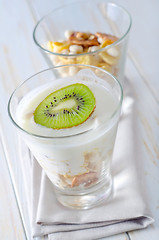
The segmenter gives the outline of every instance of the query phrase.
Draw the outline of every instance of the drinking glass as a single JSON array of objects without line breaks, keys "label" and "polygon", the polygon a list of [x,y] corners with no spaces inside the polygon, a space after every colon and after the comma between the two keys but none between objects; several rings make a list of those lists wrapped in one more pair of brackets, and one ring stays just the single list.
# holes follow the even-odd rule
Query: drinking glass
[{"label": "drinking glass", "polygon": [[[41,19],[34,28],[33,37],[35,43],[40,49],[48,61],[49,66],[55,66],[67,64],[80,64],[93,65],[102,68],[117,77],[123,85],[124,68],[127,48],[128,37],[131,27],[131,16],[123,7],[111,2],[100,0],[89,0],[87,1],[80,1],[67,5],[61,7],[52,11]],[[98,38],[100,42],[103,41],[102,45],[99,47],[91,47],[87,50],[80,53],[72,52],[68,51],[69,45],[60,45],[60,42],[65,39],[64,33],[68,30],[75,32],[82,32],[95,34],[96,32],[101,33],[108,34],[116,38],[115,42],[110,40],[104,42],[100,37]],[[70,67],[67,72],[61,72],[61,76],[70,75],[74,75],[74,68]],[[51,48],[53,43],[57,44],[56,48],[60,49],[57,53]]]},{"label": "drinking glass", "polygon": [[[108,198],[113,189],[111,169],[111,164],[113,151],[121,108],[123,97],[123,93],[121,85],[117,79],[108,72],[100,68],[94,66],[78,65],[65,65],[51,68],[38,73],[29,78],[16,89],[11,96],[8,105],[8,111],[10,119],[15,126],[36,159],[54,186],[54,190],[58,201],[65,206],[78,209],[87,209],[95,206]],[[29,118],[33,121],[33,113],[35,109],[44,98],[52,92],[70,83],[74,83],[82,83],[90,87],[96,99],[96,108],[90,117],[83,123],[77,126],[71,128],[58,130],[45,128],[36,124],[31,128],[26,124],[22,124]],[[57,78],[59,70],[67,71],[71,67],[77,68],[74,76]],[[23,108],[27,106],[32,110],[24,112]],[[19,115],[19,112],[26,114],[25,119],[23,114]],[[34,96],[42,96],[37,98]],[[24,119],[21,121],[21,116]]]}]

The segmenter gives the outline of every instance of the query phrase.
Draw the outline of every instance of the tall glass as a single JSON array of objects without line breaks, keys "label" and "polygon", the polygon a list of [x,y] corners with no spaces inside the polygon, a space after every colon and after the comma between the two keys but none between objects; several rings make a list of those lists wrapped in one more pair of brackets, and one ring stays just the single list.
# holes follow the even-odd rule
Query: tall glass
[{"label": "tall glass", "polygon": [[[78,1],[54,10],[40,20],[35,27],[33,34],[34,42],[40,49],[48,61],[50,66],[55,66],[67,64],[80,64],[93,65],[101,68],[109,72],[119,79],[120,82],[123,83],[124,68],[127,48],[128,37],[131,27],[131,18],[129,13],[122,7],[114,3],[109,2],[105,0],[89,0],[87,1]],[[81,32],[96,34],[97,32],[97,39],[101,44],[98,46],[92,46],[94,43],[87,48],[82,45],[82,51],[76,44],[80,44],[81,39],[85,40],[85,36],[79,36]],[[61,46],[61,42],[67,39],[65,35],[68,34],[67,30],[71,30],[73,32],[78,32],[78,36],[76,35],[74,46],[70,48],[70,42]],[[61,72],[61,76],[70,75],[74,75],[74,68],[70,67],[67,72]],[[111,35],[109,36],[100,35],[101,33]],[[87,43],[91,41],[91,34],[87,42]],[[76,54],[76,50],[81,51]]]},{"label": "tall glass", "polygon": [[[8,106],[9,116],[26,143],[46,174],[53,184],[56,196],[59,202],[66,206],[79,209],[85,209],[90,208],[100,203],[101,201],[106,200],[112,191],[112,186],[111,163],[118,122],[120,114],[123,95],[121,84],[109,73],[104,70],[93,66],[79,65],[66,65],[48,69],[38,73],[28,79],[14,91],[10,98]],[[90,87],[96,99],[96,108],[90,117],[83,123],[77,126],[67,129],[62,129],[58,130],[45,128],[37,124],[33,123],[33,113],[38,104],[48,95],[53,91],[71,83],[82,83]],[[65,77],[59,78],[57,77],[59,70],[67,70],[71,67],[77,68],[73,77]],[[29,126],[29,121],[34,125]]]}]

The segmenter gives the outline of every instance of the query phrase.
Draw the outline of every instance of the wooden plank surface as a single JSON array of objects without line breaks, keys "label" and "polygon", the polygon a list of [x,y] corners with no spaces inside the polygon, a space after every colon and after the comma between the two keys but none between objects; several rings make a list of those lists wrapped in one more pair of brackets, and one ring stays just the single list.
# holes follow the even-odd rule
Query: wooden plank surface
[{"label": "wooden plank surface", "polygon": [[[8,186],[13,186],[17,198],[18,206],[16,208],[16,202],[11,193],[4,197],[8,198],[4,207],[1,203],[0,206],[0,212],[4,212],[5,208],[7,209],[7,202],[15,203],[10,206],[10,212],[6,212],[6,220],[9,227],[7,240],[14,239],[25,239],[24,232],[26,233],[28,239],[31,239],[31,231],[28,204],[28,198],[25,194],[25,187],[23,181],[23,175],[20,167],[18,155],[17,138],[15,131],[8,117],[7,108],[7,103],[10,95],[13,91],[20,83],[33,74],[47,67],[47,66],[38,50],[33,43],[32,34],[33,28],[35,24],[27,4],[26,1],[20,1],[16,0],[12,1],[8,0],[0,0],[0,26],[2,33],[0,37],[0,44],[1,48],[0,59],[0,88],[1,116],[0,120],[1,120],[2,137],[5,154],[6,164],[7,162],[12,181],[12,183],[7,177],[3,176],[3,180]],[[22,237],[18,236],[14,237],[9,236],[9,232],[13,232],[9,219],[12,215],[13,222],[14,220],[13,226],[17,226],[17,232],[19,231],[20,225],[24,224],[24,231]],[[7,171],[4,166],[5,163],[3,163],[1,171]],[[4,235],[3,228],[0,231],[0,237]],[[21,216],[17,217],[17,212],[20,211]],[[0,202],[6,202],[1,197]],[[5,161],[3,157],[1,161]]]},{"label": "wooden plank surface", "polygon": [[0,183],[0,233],[0,238],[4,240],[17,239],[21,240],[25,240],[26,238],[25,233],[21,219],[21,217],[15,194],[13,190],[12,183],[8,169],[6,162],[3,146],[1,140],[0,143],[0,166],[1,164],[0,171],[1,180]]},{"label": "wooden plank surface", "polygon": [[158,141],[159,137],[159,105],[153,97],[146,84],[143,82],[141,77],[131,61],[129,59],[126,70],[126,78],[131,84],[131,86],[136,96],[138,114],[136,117],[136,124],[139,128],[140,134],[138,134],[138,142],[135,144],[139,144],[140,148],[141,161],[140,165],[144,170],[144,176],[141,180],[143,186],[146,190],[148,203],[150,210],[155,221],[154,224],[143,230],[129,232],[129,235],[132,240],[146,240],[150,238],[153,240],[157,240],[159,236],[159,191],[157,190],[159,185],[159,145]]},{"label": "wooden plank surface", "polygon": [[[37,20],[53,8],[65,3],[65,0],[55,1],[47,0],[43,1],[33,0],[24,0],[18,1],[0,0],[0,26],[3,33],[0,38],[1,51],[0,56],[0,90],[1,130],[3,145],[0,145],[1,169],[0,169],[3,180],[0,184],[0,188],[2,195],[0,202],[0,237],[5,240],[16,239],[26,239],[25,232],[28,239],[32,239],[30,223],[29,196],[26,195],[26,187],[24,183],[24,175],[20,167],[17,150],[17,136],[12,125],[9,121],[6,108],[8,99],[11,93],[20,83],[33,74],[43,69],[47,68],[47,64],[37,48],[34,44],[32,37],[32,32]],[[126,66],[126,77],[131,84],[136,95],[138,103],[138,116],[136,116],[141,133],[139,141],[141,145],[142,159],[144,159],[143,167],[145,172],[145,178],[141,180],[144,181],[149,195],[149,203],[152,214],[155,219],[155,223],[151,226],[144,230],[130,232],[129,236],[122,234],[105,239],[118,240],[124,240],[130,238],[133,240],[157,240],[159,235],[159,193],[158,189],[159,183],[159,148],[158,144],[159,134],[159,117],[158,93],[159,87],[158,78],[159,74],[158,61],[157,38],[159,41],[159,32],[157,31],[159,24],[158,17],[159,2],[155,0],[153,2],[149,0],[133,1],[120,0],[115,1],[126,7],[131,13],[133,18],[133,25],[129,45],[129,59]]]}]

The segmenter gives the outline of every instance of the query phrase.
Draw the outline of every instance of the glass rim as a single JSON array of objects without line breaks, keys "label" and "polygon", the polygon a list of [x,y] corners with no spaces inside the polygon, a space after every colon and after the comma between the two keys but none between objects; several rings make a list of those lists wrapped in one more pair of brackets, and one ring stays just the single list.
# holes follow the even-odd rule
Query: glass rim
[{"label": "glass rim", "polygon": [[[53,9],[52,11],[45,15],[38,21],[33,30],[33,39],[36,45],[42,50],[47,53],[49,53],[53,55],[59,56],[70,57],[74,57],[87,55],[91,55],[95,53],[101,52],[109,48],[117,45],[127,36],[130,31],[132,24],[132,18],[129,12],[122,6],[118,4],[111,2],[106,2],[107,5],[111,5],[119,8],[124,12],[126,13],[129,18],[129,25],[126,31],[118,40],[111,44],[106,46],[107,47],[102,48],[92,52],[83,53],[75,54],[65,54],[52,52],[49,50],[41,46],[41,45],[38,41],[36,37],[36,32],[38,27],[43,20],[50,15],[55,12],[63,8],[68,7],[71,5],[74,5],[80,3],[85,2],[85,0],[81,0],[83,1],[79,1],[63,5],[63,6]],[[92,0],[88,0],[90,1]]]},{"label": "glass rim", "polygon": [[[51,70],[63,67],[77,66],[81,66],[91,68],[97,69],[103,72],[111,77],[117,84],[119,86],[121,95],[120,96],[120,100],[117,105],[117,106],[114,111],[107,119],[107,121],[111,120],[116,114],[120,108],[122,104],[123,100],[123,89],[121,84],[117,78],[110,73],[105,70],[98,67],[92,65],[76,64],[69,64],[65,65],[62,65],[49,68],[48,68],[36,73],[28,78],[24,81],[14,90],[9,99],[7,108],[9,117],[14,125],[23,132],[31,136],[44,139],[61,139],[73,137],[87,133],[95,129],[90,129],[83,132],[71,135],[61,136],[55,136],[57,137],[49,136],[45,136],[32,133],[28,131],[23,128],[16,122],[12,116],[11,111],[11,105],[12,99],[14,95],[20,87],[22,87],[26,82],[35,77],[38,75]],[[103,125],[105,122],[100,125],[100,126],[104,126]],[[98,126],[95,130],[100,127]]]}]

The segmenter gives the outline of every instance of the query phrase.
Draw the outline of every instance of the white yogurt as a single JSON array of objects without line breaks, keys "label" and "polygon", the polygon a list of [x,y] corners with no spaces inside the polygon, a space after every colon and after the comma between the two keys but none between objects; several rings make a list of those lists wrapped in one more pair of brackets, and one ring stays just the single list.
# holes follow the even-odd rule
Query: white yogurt
[{"label": "white yogurt", "polygon": [[[109,169],[115,138],[117,126],[117,119],[109,121],[109,119],[117,108],[118,101],[110,92],[110,88],[108,84],[100,79],[96,78],[92,75],[88,76],[84,74],[77,74],[77,76],[67,78],[59,79],[48,84],[39,87],[33,90],[24,97],[19,104],[16,116],[19,125],[30,134],[25,134],[25,140],[34,155],[52,182],[58,187],[63,189],[70,188],[81,188],[89,186],[89,182],[93,184],[92,175],[94,176],[95,182],[99,182],[106,172],[105,169]],[[78,126],[66,129],[55,130],[50,128],[45,127],[35,123],[34,120],[33,113],[35,109],[44,98],[54,91],[71,84],[78,83],[76,82],[86,84],[92,91],[96,99],[96,107],[93,113],[88,120]],[[38,135],[39,137],[32,135],[31,134]],[[82,181],[82,177],[78,178],[80,176],[84,176]],[[87,176],[88,180],[84,180]],[[89,180],[89,174],[91,177]]]}]

